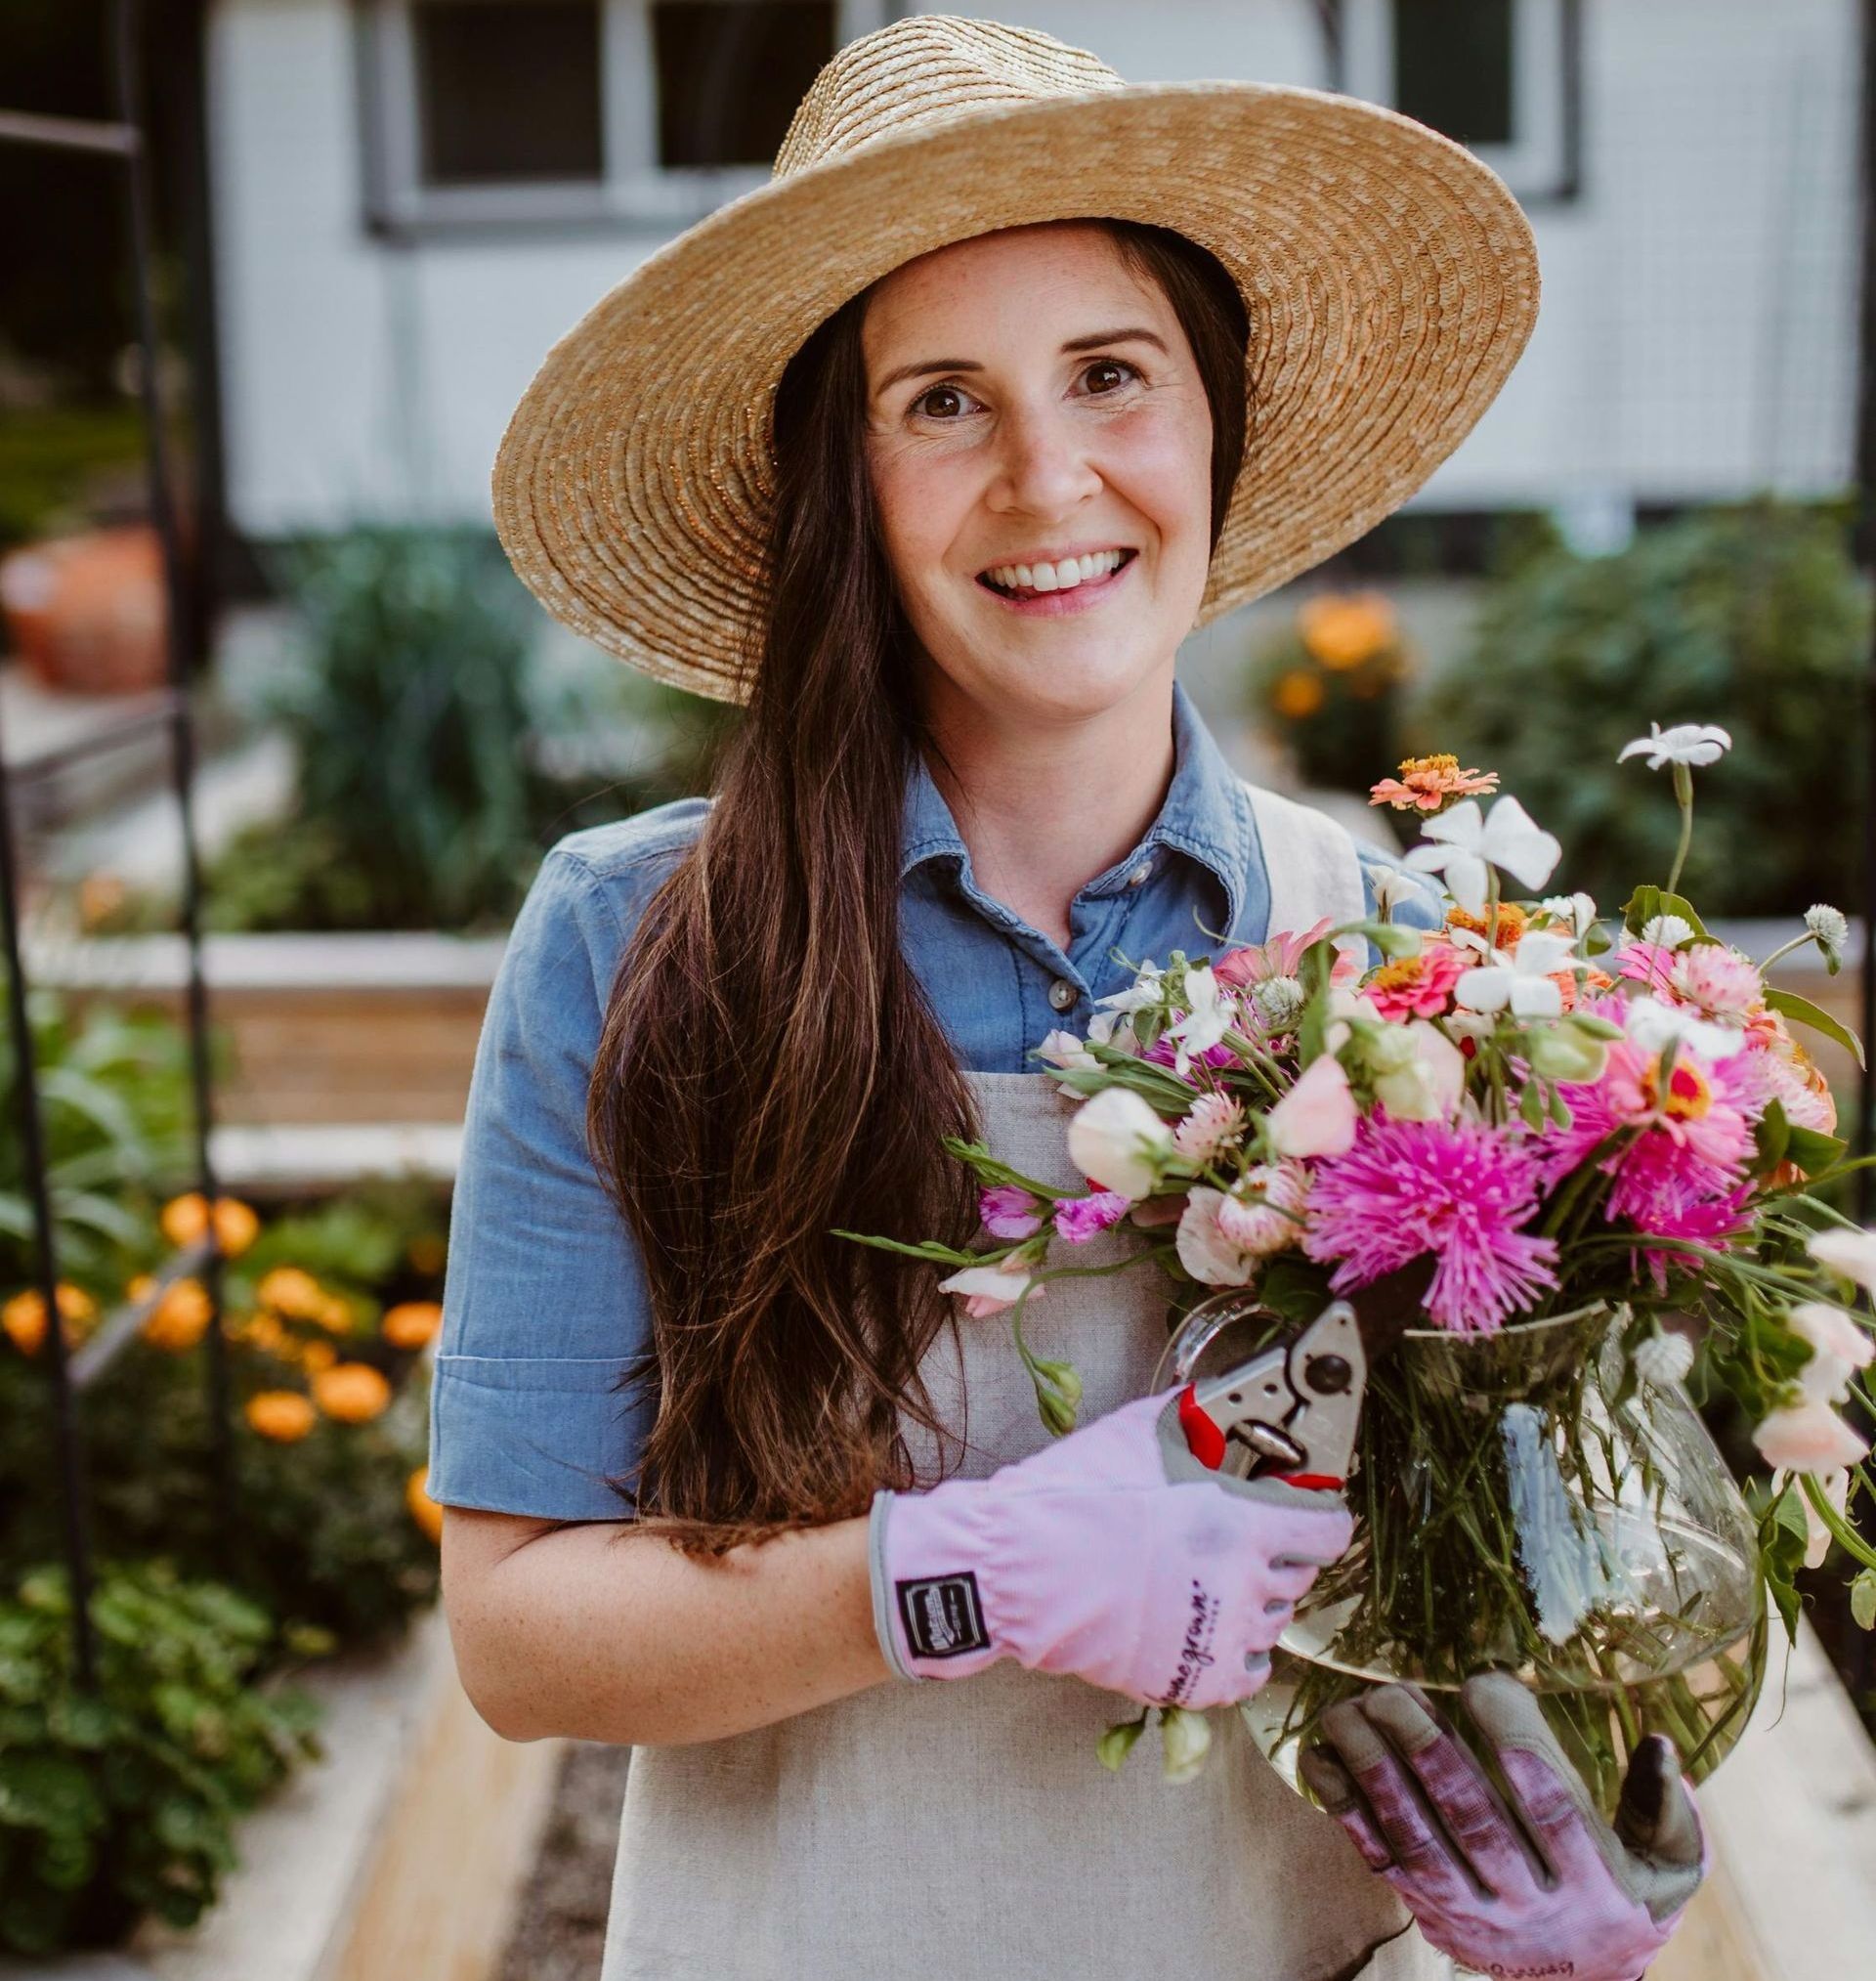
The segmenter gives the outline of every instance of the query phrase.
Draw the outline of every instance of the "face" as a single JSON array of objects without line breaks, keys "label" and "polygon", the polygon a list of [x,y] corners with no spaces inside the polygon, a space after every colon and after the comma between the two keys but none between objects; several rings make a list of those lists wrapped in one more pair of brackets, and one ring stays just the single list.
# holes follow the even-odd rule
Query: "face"
[{"label": "face", "polygon": [[902,266],[878,283],[864,315],[868,458],[899,597],[922,651],[920,690],[932,720],[1072,724],[1113,710],[1165,676],[1198,613],[1210,559],[1211,412],[1197,366],[1172,305],[1151,279],[1135,275],[1105,229],[1071,222],[1013,230],[959,242]]}]

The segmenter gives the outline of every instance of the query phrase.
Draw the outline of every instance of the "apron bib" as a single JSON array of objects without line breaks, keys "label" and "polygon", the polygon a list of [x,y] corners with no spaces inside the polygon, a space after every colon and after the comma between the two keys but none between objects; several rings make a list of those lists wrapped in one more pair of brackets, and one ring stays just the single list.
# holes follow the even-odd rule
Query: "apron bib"
[{"label": "apron bib", "polygon": [[[964,1681],[895,1681],[746,1736],[635,1752],[624,1801],[601,1981],[1102,1981],[1186,1973],[1215,1981],[1442,1981],[1450,1967],[1425,1945],[1387,1885],[1370,1873],[1338,1825],[1281,1784],[1233,1713],[1216,1713],[1207,1769],[1189,1785],[1165,1785],[1152,1727],[1117,1778],[1095,1761],[1100,1731],[1138,1708],[1076,1679],[1032,1674],[1006,1662]],[[948,1432],[942,1463],[928,1437],[912,1444],[921,1484],[947,1472],[981,1478],[1048,1442],[1003,1314],[941,1329],[921,1367],[935,1414]],[[1148,1390],[1167,1338],[1168,1287],[1144,1271],[1051,1284],[1027,1312],[1024,1329],[1036,1354],[1073,1359],[1084,1380],[1083,1423]],[[1272,930],[1359,916],[1363,897],[1351,840],[1319,813],[1253,791],[1272,885]],[[966,1074],[993,1153],[1044,1181],[1070,1183],[1064,1125],[1077,1104],[1046,1074]],[[1111,1233],[1078,1248],[1077,1263],[1097,1264],[1132,1249]]]}]

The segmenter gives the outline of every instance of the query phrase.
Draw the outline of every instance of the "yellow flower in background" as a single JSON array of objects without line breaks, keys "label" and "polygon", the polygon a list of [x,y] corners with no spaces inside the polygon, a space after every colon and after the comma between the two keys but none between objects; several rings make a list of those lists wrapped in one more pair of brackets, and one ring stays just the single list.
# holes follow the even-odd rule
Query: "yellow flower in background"
[{"label": "yellow flower in background", "polygon": [[443,1524],[443,1510],[440,1504],[429,1496],[426,1489],[428,1465],[413,1469],[407,1480],[405,1491],[406,1504],[416,1525],[434,1542],[440,1542]]},{"label": "yellow flower in background", "polygon": [[320,1411],[339,1422],[358,1424],[377,1417],[387,1406],[391,1398],[390,1384],[380,1371],[364,1362],[343,1362],[313,1375],[313,1396]]},{"label": "yellow flower in background", "polygon": [[393,1306],[384,1313],[381,1325],[382,1334],[390,1345],[402,1350],[418,1350],[434,1338],[441,1326],[443,1311],[440,1304],[433,1302],[405,1302]]},{"label": "yellow flower in background", "polygon": [[446,1241],[441,1235],[434,1233],[419,1233],[407,1243],[405,1257],[413,1270],[428,1275],[433,1275],[444,1270],[447,1255]]},{"label": "yellow flower in background", "polygon": [[[246,1203],[226,1194],[216,1199],[214,1220],[217,1241],[225,1257],[236,1257],[251,1245],[259,1230],[259,1217]],[[163,1206],[158,1222],[165,1237],[176,1247],[188,1246],[203,1238],[207,1228],[206,1202],[200,1192],[190,1192],[170,1200]]]},{"label": "yellow flower in background", "polygon": [[[42,1347],[46,1333],[46,1310],[41,1292],[35,1287],[18,1293],[0,1307],[0,1327],[22,1354],[33,1355]],[[97,1302],[81,1288],[63,1280],[56,1283],[55,1297],[62,1323],[62,1337],[68,1348],[83,1340],[98,1317]]]},{"label": "yellow flower in background", "polygon": [[258,1393],[248,1400],[244,1413],[249,1426],[260,1435],[275,1442],[291,1443],[305,1438],[315,1427],[318,1414],[311,1400],[296,1391],[276,1390]]},{"label": "yellow flower in background", "polygon": [[1271,707],[1279,716],[1291,720],[1303,720],[1319,711],[1324,702],[1326,692],[1320,678],[1305,669],[1292,668],[1279,677],[1271,692]]},{"label": "yellow flower in background", "polygon": [[317,1320],[328,1297],[324,1289],[313,1275],[298,1268],[277,1267],[263,1275],[255,1290],[255,1298],[263,1306],[285,1317],[303,1320]]},{"label": "yellow flower in background", "polygon": [[1303,644],[1313,659],[1333,672],[1354,668],[1394,644],[1397,637],[1397,619],[1392,605],[1383,593],[1371,590],[1353,594],[1326,593],[1307,600],[1299,608],[1298,622]]},{"label": "yellow flower in background", "polygon": [[[169,1353],[181,1353],[195,1346],[206,1333],[211,1316],[211,1304],[206,1287],[195,1278],[186,1277],[171,1283],[141,1326],[144,1339],[151,1345]],[[148,1293],[148,1275],[144,1275],[144,1292]],[[143,1293],[133,1292],[133,1298],[143,1298]]]}]

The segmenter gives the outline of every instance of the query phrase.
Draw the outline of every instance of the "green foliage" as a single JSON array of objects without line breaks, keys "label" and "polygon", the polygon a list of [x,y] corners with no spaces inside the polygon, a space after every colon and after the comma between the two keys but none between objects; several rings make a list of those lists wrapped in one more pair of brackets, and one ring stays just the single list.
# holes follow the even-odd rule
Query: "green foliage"
[{"label": "green foliage", "polygon": [[1420,743],[1501,772],[1503,786],[1564,844],[1563,872],[1599,901],[1621,900],[1641,875],[1666,883],[1681,824],[1670,778],[1615,757],[1648,723],[1716,722],[1730,730],[1734,748],[1716,767],[1695,772],[1696,830],[1680,889],[1721,915],[1783,914],[1857,893],[1857,836],[1819,828],[1819,818],[1855,818],[1862,803],[1862,678],[1870,638],[1870,606],[1836,518],[1769,500],[1646,530],[1620,555],[1583,559],[1559,548],[1536,554],[1491,583],[1469,651],[1433,683],[1413,720]]},{"label": "green foliage", "polygon": [[[191,1160],[192,1107],[185,1034],[162,1013],[128,1014],[95,1003],[80,1011],[54,991],[39,989],[28,1000],[61,1275],[94,1290],[114,1286],[149,1259],[157,1242],[153,1209]],[[33,1270],[35,1241],[22,1140],[17,1133],[17,1070],[10,1034],[0,1027],[0,1104],[8,1127],[0,1137],[0,1297],[27,1279]]]},{"label": "green foliage", "polygon": [[113,1940],[140,1912],[188,1927],[213,1902],[221,1877],[235,1865],[234,1821],[317,1748],[310,1701],[256,1683],[274,1636],[266,1614],[214,1582],[184,1580],[159,1564],[106,1569],[90,1603],[99,1655],[98,1689],[86,1694],[73,1681],[70,1591],[62,1570],[27,1572],[0,1596],[0,1945],[26,1955]]}]

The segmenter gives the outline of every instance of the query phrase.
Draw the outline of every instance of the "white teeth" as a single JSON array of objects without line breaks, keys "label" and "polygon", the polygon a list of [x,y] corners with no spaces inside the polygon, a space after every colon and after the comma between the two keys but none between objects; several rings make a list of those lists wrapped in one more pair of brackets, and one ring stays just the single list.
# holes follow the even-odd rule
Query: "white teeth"
[{"label": "white teeth", "polygon": [[1052,563],[1020,564],[993,568],[985,574],[993,583],[1006,590],[1023,590],[1041,593],[1074,588],[1084,582],[1109,575],[1124,562],[1125,553],[1117,548]]}]

